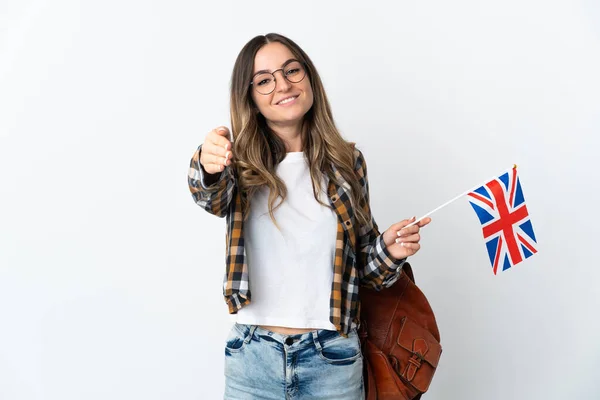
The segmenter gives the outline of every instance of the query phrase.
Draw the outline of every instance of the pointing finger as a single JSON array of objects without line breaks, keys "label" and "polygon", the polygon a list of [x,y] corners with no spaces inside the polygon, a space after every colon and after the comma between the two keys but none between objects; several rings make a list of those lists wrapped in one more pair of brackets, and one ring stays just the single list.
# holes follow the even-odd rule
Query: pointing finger
[{"label": "pointing finger", "polygon": [[392,225],[391,228],[392,229],[397,231],[401,229],[402,229],[408,225],[413,222],[415,217],[411,217],[413,218],[403,220],[399,222]]}]

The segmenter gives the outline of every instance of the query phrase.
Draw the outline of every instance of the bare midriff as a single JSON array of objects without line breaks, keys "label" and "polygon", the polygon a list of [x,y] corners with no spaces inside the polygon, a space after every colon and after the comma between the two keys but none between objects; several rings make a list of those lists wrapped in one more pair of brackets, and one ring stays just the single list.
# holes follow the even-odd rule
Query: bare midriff
[{"label": "bare midriff", "polygon": [[290,328],[286,327],[274,326],[260,325],[261,328],[269,330],[273,332],[280,333],[280,334],[289,335],[300,334],[308,332],[315,330],[316,329],[298,328]]}]

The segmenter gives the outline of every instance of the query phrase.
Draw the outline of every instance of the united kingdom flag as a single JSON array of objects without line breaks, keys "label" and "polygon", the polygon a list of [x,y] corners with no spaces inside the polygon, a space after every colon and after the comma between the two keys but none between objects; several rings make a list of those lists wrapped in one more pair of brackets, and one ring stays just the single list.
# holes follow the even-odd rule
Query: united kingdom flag
[{"label": "united kingdom flag", "polygon": [[490,261],[495,275],[501,264],[503,272],[537,252],[536,247],[537,243],[519,179],[517,175],[516,164],[510,172],[505,173],[468,194],[470,203],[475,211],[481,223],[484,237]]}]

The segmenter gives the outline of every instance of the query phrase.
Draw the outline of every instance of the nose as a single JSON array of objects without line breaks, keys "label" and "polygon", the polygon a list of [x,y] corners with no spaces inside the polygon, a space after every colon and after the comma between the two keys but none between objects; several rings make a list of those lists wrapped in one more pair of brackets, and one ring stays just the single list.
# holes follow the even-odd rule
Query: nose
[{"label": "nose", "polygon": [[279,77],[275,77],[275,78],[276,84],[276,90],[279,92],[284,92],[290,89],[291,85],[289,81],[284,77],[284,73],[282,70],[278,70],[273,73],[274,77],[276,72],[281,72],[281,76]]}]

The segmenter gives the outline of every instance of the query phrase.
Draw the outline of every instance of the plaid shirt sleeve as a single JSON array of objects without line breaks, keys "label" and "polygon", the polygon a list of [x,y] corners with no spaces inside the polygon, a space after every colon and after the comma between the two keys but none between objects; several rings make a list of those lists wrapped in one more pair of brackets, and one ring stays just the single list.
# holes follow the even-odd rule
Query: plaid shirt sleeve
[{"label": "plaid shirt sleeve", "polygon": [[370,218],[370,222],[365,225],[359,227],[358,234],[358,242],[357,261],[359,268],[359,274],[362,285],[370,286],[376,290],[380,290],[384,287],[388,287],[394,284],[399,277],[406,258],[398,260],[393,257],[389,252],[371,212],[369,196],[369,187],[366,162],[361,151],[355,148],[355,153],[356,159],[355,170],[362,188],[362,193],[364,200],[362,208]]},{"label": "plaid shirt sleeve", "polygon": [[202,145],[200,145],[192,157],[190,162],[190,166],[188,172],[188,186],[195,202],[200,206],[210,213],[219,217],[223,217],[227,214],[233,195],[235,183],[233,172],[230,166],[226,166],[224,170],[219,177],[218,181],[207,187],[204,178],[206,173],[200,163],[200,156]]}]

